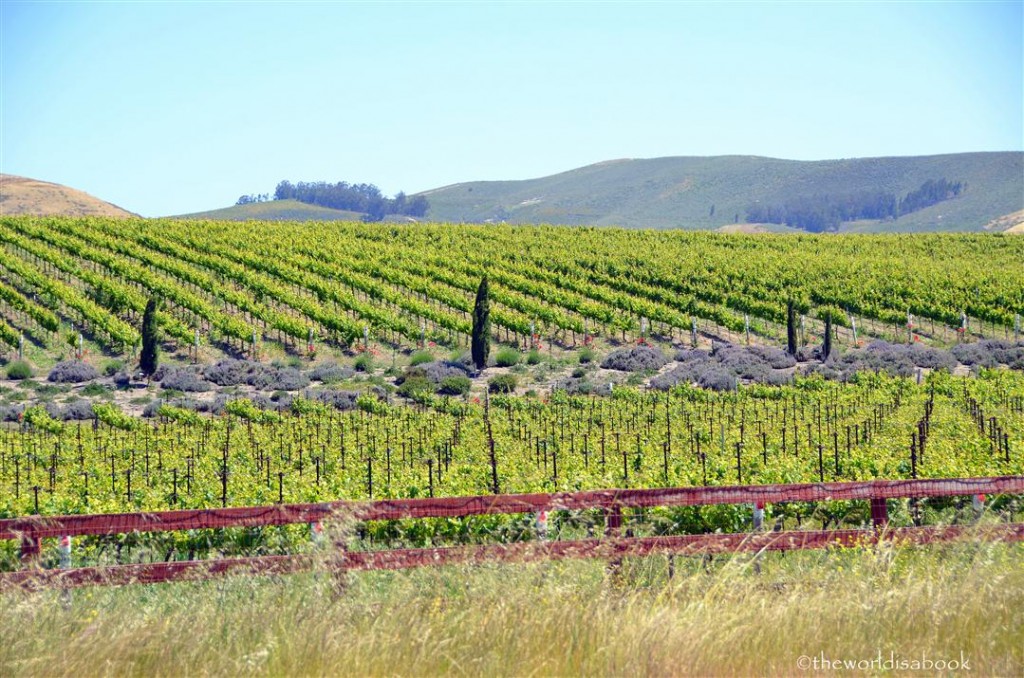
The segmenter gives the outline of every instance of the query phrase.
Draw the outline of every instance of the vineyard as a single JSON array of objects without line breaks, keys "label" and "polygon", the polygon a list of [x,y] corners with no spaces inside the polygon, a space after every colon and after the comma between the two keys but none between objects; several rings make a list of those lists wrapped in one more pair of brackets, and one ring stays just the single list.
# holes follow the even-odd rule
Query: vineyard
[{"label": "vineyard", "polygon": [[810,320],[830,317],[838,327],[859,328],[860,336],[921,337],[952,343],[962,333],[995,338],[1010,338],[1024,313],[1024,239],[997,235],[913,235],[889,237],[771,237],[580,228],[329,223],[247,223],[4,217],[0,221],[0,343],[10,353],[25,338],[42,346],[60,345],[62,326],[83,332],[110,353],[132,353],[139,342],[138,320],[150,295],[160,295],[166,306],[158,320],[166,336],[187,348],[201,342],[240,351],[257,351],[260,341],[274,341],[305,348],[320,342],[343,348],[371,340],[406,345],[432,340],[449,345],[465,344],[474,290],[484,274],[491,280],[495,338],[522,346],[543,338],[573,346],[593,335],[631,340],[648,334],[671,339],[687,336],[695,328],[778,339],[790,298]]},{"label": "vineyard", "polygon": [[[446,225],[284,224],[6,217],[0,220],[0,342],[8,359],[29,350],[40,365],[71,350],[75,360],[57,365],[45,383],[25,374],[0,390],[0,498],[0,517],[79,515],[346,501],[792,483],[1014,476],[1024,474],[1024,353],[1017,342],[1024,303],[1024,239],[1003,236],[771,237],[562,228]],[[363,538],[414,545],[518,540],[533,529],[522,516],[478,516],[448,520],[374,521],[359,529]],[[180,532],[153,538],[166,553],[291,553],[309,539],[304,526],[288,525],[265,529]],[[173,359],[152,381],[63,385],[97,378],[82,341],[119,364],[135,364],[143,309],[154,295],[164,300],[157,320]],[[496,388],[455,358],[468,343],[475,292],[482,276],[490,279],[492,337],[512,353],[511,387]],[[638,534],[737,532],[749,517],[741,506],[653,507],[628,517]],[[868,522],[867,507],[825,503],[775,505],[768,516],[781,525],[857,528]],[[772,347],[784,337],[788,302],[796,302],[804,347],[821,340],[821,322],[830,319],[843,350],[827,364],[807,351],[791,357]],[[512,394],[520,358],[552,383],[540,393]],[[896,520],[920,525],[923,513],[955,509],[944,500],[910,505]],[[139,546],[130,536],[86,538],[89,553]],[[580,387],[590,375],[618,370],[639,373],[596,389]],[[330,373],[357,390],[307,389]],[[557,518],[578,533],[594,527],[585,514]],[[392,354],[392,366],[381,375],[367,358]],[[18,561],[15,543],[0,545],[5,568]],[[354,361],[353,368],[317,361],[324,356]],[[403,374],[395,359],[418,348]],[[596,369],[593,351],[614,349]],[[672,366],[659,347],[679,349]],[[136,414],[121,408],[135,394]]]},{"label": "vineyard", "polygon": [[[752,387],[722,395],[686,386],[663,392],[618,389],[608,398],[555,395],[547,401],[495,395],[481,403],[438,400],[433,407],[363,401],[364,406],[344,413],[309,401],[282,413],[262,411],[241,399],[221,417],[207,417],[169,406],[154,420],[104,416],[88,422],[58,422],[36,408],[17,426],[0,431],[0,517],[194,509],[324,501],[467,496],[493,493],[560,492],[610,488],[709,487],[727,485],[1024,475],[1024,374],[997,369],[967,379],[935,372],[923,383],[872,373],[846,384],[808,378],[784,387]],[[499,535],[514,539],[525,528],[520,518],[480,517],[464,521],[389,521],[369,524],[364,536],[417,544]],[[176,534],[162,542],[168,550],[277,548],[285,552],[306,540],[305,530],[293,527],[266,534]],[[750,518],[741,507],[674,509],[642,517],[678,532],[735,531]],[[864,525],[867,510],[825,505],[779,505],[771,516],[782,524],[812,520],[835,527]],[[7,563],[16,562],[15,544],[8,544]]]},{"label": "vineyard", "polygon": [[712,394],[693,387],[661,393],[619,389],[609,398],[557,395],[548,401],[496,396],[481,404],[448,401],[448,409],[375,403],[370,407],[343,412],[308,402],[304,413],[260,411],[240,401],[223,416],[210,418],[168,406],[161,417],[147,421],[128,417],[61,423],[34,409],[21,425],[0,430],[0,516],[169,509],[350,499],[437,497],[498,492],[559,492],[610,487],[629,488],[907,478],[933,478],[1014,474],[1024,472],[1024,375],[996,370],[976,379],[936,374],[919,387],[910,380],[871,375],[849,385],[810,379],[788,387],[753,387],[736,393]]}]

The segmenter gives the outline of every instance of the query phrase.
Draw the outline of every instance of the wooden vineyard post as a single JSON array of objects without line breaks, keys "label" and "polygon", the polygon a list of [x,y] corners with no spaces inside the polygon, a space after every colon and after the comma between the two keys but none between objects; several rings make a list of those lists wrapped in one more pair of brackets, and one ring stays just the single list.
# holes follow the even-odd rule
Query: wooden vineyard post
[{"label": "wooden vineyard post", "polygon": [[[616,538],[620,536],[622,523],[622,510],[620,504],[613,504],[612,507],[604,509],[606,519],[605,534],[606,537]],[[608,563],[608,573],[612,580],[613,584],[617,585],[621,584],[622,578],[622,557],[612,557]]]},{"label": "wooden vineyard post", "polygon": [[[756,533],[763,529],[764,517],[764,502],[759,501],[754,504],[752,523],[752,531]],[[756,553],[754,560],[754,570],[756,574],[761,574],[761,553]]]}]

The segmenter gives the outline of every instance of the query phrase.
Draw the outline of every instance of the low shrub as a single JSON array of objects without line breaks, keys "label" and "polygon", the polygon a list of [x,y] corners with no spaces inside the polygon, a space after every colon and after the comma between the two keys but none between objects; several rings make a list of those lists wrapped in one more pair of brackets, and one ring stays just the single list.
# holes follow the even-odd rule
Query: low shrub
[{"label": "low shrub", "polygon": [[0,421],[7,422],[17,422],[24,412],[26,408],[25,404],[18,403],[12,405],[4,406],[0,406]]},{"label": "low shrub", "polygon": [[416,366],[435,361],[433,355],[426,351],[418,351],[413,353],[410,359],[410,366]]},{"label": "low shrub", "polygon": [[92,419],[94,416],[92,405],[89,401],[79,399],[72,401],[65,405],[61,413],[61,418],[65,421],[84,421]]},{"label": "low shrub", "polygon": [[109,388],[101,384],[94,384],[88,384],[80,390],[80,395],[88,397],[97,397],[108,396],[111,392]]},{"label": "low shrub", "polygon": [[310,383],[308,377],[296,369],[287,367],[279,369],[271,368],[254,373],[248,383],[259,390],[289,391],[296,391],[307,387]]},{"label": "low shrub", "polygon": [[518,381],[515,375],[509,374],[503,374],[491,378],[488,382],[488,389],[490,393],[513,393],[517,387]]},{"label": "low shrub", "polygon": [[204,369],[203,373],[205,378],[219,386],[234,386],[247,383],[257,373],[262,372],[270,368],[260,363],[242,360],[226,359]]},{"label": "low shrub", "polygon": [[646,346],[637,346],[632,348],[626,348],[617,350],[608,355],[601,364],[602,368],[628,372],[638,372],[658,370],[668,362],[658,348]]},{"label": "low shrub", "polygon": [[358,356],[355,360],[353,366],[356,371],[365,373],[373,371],[373,357],[370,355],[365,353]]},{"label": "low shrub", "polygon": [[443,379],[437,393],[444,395],[459,396],[464,395],[469,393],[472,386],[472,381],[468,377],[453,375]]},{"label": "low shrub", "polygon": [[578,353],[578,362],[581,364],[589,364],[595,361],[596,357],[596,354],[594,350],[588,346],[581,349]]},{"label": "low shrub", "polygon": [[213,388],[210,382],[203,379],[197,374],[196,370],[185,367],[171,367],[162,370],[160,382],[162,389],[171,390],[175,390],[183,392],[206,392]]},{"label": "low shrub", "polygon": [[408,398],[413,398],[415,395],[423,393],[434,393],[436,386],[431,380],[424,376],[412,376],[405,378],[397,390],[398,395]]},{"label": "low shrub", "polygon": [[94,380],[99,377],[98,371],[90,365],[81,361],[73,360],[59,363],[51,370],[48,376],[48,381],[56,383],[82,383]]},{"label": "low shrub", "polygon": [[520,359],[520,351],[510,347],[505,347],[498,351],[495,357],[495,364],[499,367],[511,367],[517,364]]},{"label": "low shrub", "polygon": [[406,376],[420,376],[424,377],[433,383],[435,387],[440,385],[445,378],[453,376],[465,376],[467,377],[471,375],[471,368],[461,362],[443,361],[433,361],[435,362],[425,363],[409,369],[406,372]]},{"label": "low shrub", "polygon": [[345,411],[354,409],[360,394],[355,391],[321,390],[317,391],[307,391],[303,394],[305,398],[334,408],[341,411]]},{"label": "low shrub", "polygon": [[124,368],[124,362],[121,360],[111,360],[104,363],[102,372],[105,377],[114,377],[118,372]]},{"label": "low shrub", "polygon": [[14,380],[22,380],[31,378],[33,375],[33,370],[31,366],[27,361],[21,360],[12,361],[7,367],[6,372],[7,379]]},{"label": "low shrub", "polygon": [[999,363],[994,354],[994,350],[1004,350],[1001,346],[996,347],[990,342],[980,342],[972,344],[959,344],[952,349],[952,353],[960,363],[970,366],[976,365],[982,367],[994,367]]},{"label": "low shrub", "polygon": [[709,390],[720,391],[731,391],[736,389],[737,385],[737,378],[731,372],[720,366],[712,366],[701,374],[698,379],[698,385]]},{"label": "low shrub", "polygon": [[775,347],[763,346],[752,346],[745,349],[750,353],[764,360],[773,369],[787,369],[795,366],[796,362],[795,358],[783,350]]},{"label": "low shrub", "polygon": [[526,359],[527,365],[536,365],[542,362],[543,358],[541,352],[537,349],[531,349],[527,355]]},{"label": "low shrub", "polygon": [[310,380],[317,381],[328,384],[343,381],[352,377],[354,372],[351,368],[338,365],[335,363],[325,363],[318,366],[311,371],[308,376]]}]

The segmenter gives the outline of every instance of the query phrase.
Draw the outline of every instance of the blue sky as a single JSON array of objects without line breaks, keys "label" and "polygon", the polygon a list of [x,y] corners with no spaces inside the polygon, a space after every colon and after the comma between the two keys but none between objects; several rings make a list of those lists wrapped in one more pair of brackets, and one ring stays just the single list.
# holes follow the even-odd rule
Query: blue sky
[{"label": "blue sky", "polygon": [[810,159],[1024,149],[1024,3],[607,3],[47,3],[0,0],[0,171],[71,185],[149,217],[224,207],[245,193],[271,192],[280,179],[374,182],[386,193],[413,192],[469,180],[533,178],[612,158],[734,154]]}]

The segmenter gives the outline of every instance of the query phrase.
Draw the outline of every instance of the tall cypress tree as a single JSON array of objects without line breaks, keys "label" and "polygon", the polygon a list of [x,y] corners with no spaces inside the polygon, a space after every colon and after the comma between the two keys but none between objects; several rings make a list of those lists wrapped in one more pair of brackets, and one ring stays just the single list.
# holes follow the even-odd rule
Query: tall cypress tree
[{"label": "tall cypress tree", "polygon": [[156,320],[156,313],[160,304],[156,296],[152,296],[149,300],[144,312],[142,326],[142,348],[140,358],[140,369],[147,376],[153,375],[158,368],[158,330]]},{"label": "tall cypress tree", "polygon": [[787,301],[787,350],[791,355],[796,356],[797,350],[796,308],[792,299]]},{"label": "tall cypress tree", "polygon": [[832,319],[831,314],[827,314],[825,320],[824,340],[822,360],[824,361],[828,359],[832,349]]},{"label": "tall cypress tree", "polygon": [[490,347],[489,295],[487,277],[484,276],[478,288],[473,313],[471,353],[473,361],[477,369],[483,369],[486,365]]}]

